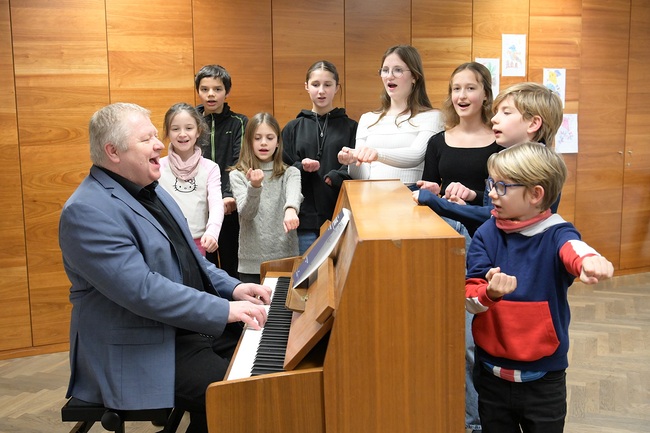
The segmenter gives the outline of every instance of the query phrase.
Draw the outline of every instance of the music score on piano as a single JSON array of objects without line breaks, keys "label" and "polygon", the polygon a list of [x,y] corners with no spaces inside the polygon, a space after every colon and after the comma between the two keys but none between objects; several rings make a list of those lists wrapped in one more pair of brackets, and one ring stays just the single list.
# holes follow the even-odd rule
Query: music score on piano
[{"label": "music score on piano", "polygon": [[257,330],[246,328],[240,342],[239,347],[233,360],[227,380],[239,379],[258,375],[284,371],[284,359],[291,325],[292,311],[286,308],[285,303],[289,289],[290,277],[270,277],[264,279],[264,284],[272,288],[271,302],[267,309],[267,321],[264,328]]},{"label": "music score on piano", "polygon": [[[267,309],[268,315],[265,327],[261,330],[245,329],[225,380],[239,379],[264,374],[285,371],[285,360],[292,320],[293,311],[285,307],[289,290],[294,289],[304,282],[309,286],[314,282],[319,268],[328,258],[347,227],[351,214],[349,209],[343,208],[327,229],[307,251],[291,276],[265,277],[263,283],[272,288],[271,306]],[[293,352],[289,356],[289,369],[299,361],[299,357],[305,355]],[[318,339],[319,335],[314,335],[309,343],[312,347]],[[322,329],[326,331],[327,327]]]}]

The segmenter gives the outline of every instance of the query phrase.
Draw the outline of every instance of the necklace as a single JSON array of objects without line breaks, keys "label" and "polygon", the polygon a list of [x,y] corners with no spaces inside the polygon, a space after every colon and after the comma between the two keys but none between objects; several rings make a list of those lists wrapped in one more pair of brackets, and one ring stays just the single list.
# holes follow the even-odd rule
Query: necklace
[{"label": "necklace", "polygon": [[316,122],[318,126],[318,128],[320,132],[320,137],[323,138],[326,132],[328,124],[329,113],[328,112],[325,116],[325,120],[323,124],[323,126],[321,126],[320,121],[318,117],[318,114],[316,114]]},{"label": "necklace", "polygon": [[321,126],[318,114],[314,113],[316,118],[315,118],[320,134],[320,138],[318,138],[318,151],[316,159],[320,161],[325,141],[325,136],[328,124],[329,112],[324,116],[325,118],[323,126]]}]

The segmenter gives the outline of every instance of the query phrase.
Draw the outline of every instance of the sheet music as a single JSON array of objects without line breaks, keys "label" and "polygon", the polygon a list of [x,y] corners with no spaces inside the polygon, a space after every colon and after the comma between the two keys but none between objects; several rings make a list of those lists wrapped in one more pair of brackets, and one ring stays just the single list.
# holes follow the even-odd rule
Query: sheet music
[{"label": "sheet music", "polygon": [[323,263],[333,250],[344,231],[349,221],[351,213],[349,209],[343,208],[342,209],[323,235],[319,237],[315,244],[313,245],[304,257],[302,262],[293,274],[292,278],[293,288],[297,287],[319,268],[319,266]]}]

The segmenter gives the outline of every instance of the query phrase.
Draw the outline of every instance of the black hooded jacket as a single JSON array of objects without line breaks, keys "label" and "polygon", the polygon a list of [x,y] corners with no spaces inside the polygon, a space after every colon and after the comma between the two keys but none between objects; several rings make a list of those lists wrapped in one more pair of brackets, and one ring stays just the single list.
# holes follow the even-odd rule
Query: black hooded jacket
[{"label": "black hooded jacket", "polygon": [[[345,146],[354,148],[358,122],[350,119],[343,108],[335,108],[327,114],[320,116],[309,110],[302,110],[297,117],[286,124],[282,132],[284,162],[299,169],[301,173],[302,191],[304,198],[299,214],[300,222],[299,229],[316,230],[327,220],[331,220],[334,209],[343,180],[350,179],[346,165],[341,165],[338,161],[338,152]],[[320,161],[320,169],[316,172],[305,172],[301,163],[304,157]],[[331,179],[332,186],[326,185],[325,180],[326,176]]]},{"label": "black hooded jacket", "polygon": [[[230,186],[229,174],[225,171],[238,161],[245,128],[249,119],[244,115],[233,112],[230,108],[227,103],[224,103],[222,112],[209,114],[203,117],[207,124],[207,131],[200,138],[200,143],[203,153],[203,157],[210,159],[218,164],[221,172],[221,187],[223,197],[232,197],[232,192]],[[204,115],[204,106],[200,105],[195,108],[202,115]]]}]

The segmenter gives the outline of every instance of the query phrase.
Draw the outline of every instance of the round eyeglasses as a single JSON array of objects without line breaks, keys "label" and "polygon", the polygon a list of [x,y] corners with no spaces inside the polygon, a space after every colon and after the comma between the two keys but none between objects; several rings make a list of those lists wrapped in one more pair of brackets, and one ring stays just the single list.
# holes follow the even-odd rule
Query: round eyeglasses
[{"label": "round eyeglasses", "polygon": [[506,195],[507,189],[509,187],[515,187],[526,186],[523,184],[517,183],[507,184],[502,181],[495,182],[493,178],[487,178],[486,183],[487,191],[490,192],[494,188],[498,196],[502,196]]},{"label": "round eyeglasses", "polygon": [[395,67],[391,69],[387,67],[384,67],[378,70],[379,74],[382,78],[385,78],[392,74],[395,78],[399,78],[403,76],[404,72],[410,71],[411,70],[400,68],[402,67]]}]

